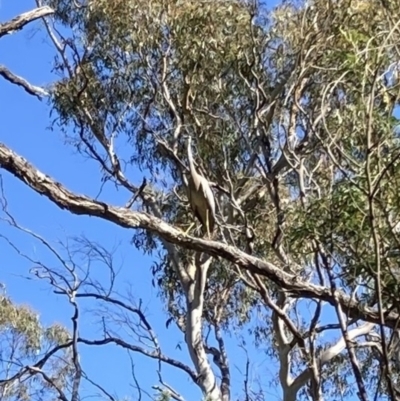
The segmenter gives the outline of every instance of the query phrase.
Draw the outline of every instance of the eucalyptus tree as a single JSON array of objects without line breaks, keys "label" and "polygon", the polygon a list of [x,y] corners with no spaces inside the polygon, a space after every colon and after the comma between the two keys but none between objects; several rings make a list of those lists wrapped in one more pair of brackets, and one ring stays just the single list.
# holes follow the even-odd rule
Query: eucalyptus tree
[{"label": "eucalyptus tree", "polygon": [[67,343],[69,334],[63,327],[57,324],[47,327],[40,324],[39,315],[28,307],[13,303],[3,287],[0,297],[0,343],[1,347],[0,366],[0,398],[5,401],[24,400],[53,400],[65,391],[72,382],[75,370],[72,361],[70,349]]},{"label": "eucalyptus tree", "polygon": [[[315,0],[302,5],[285,1],[269,11],[262,3],[239,1],[88,0],[80,3],[63,0],[45,2],[55,13],[43,21],[57,54],[55,70],[61,78],[48,90],[56,117],[53,125],[64,131],[68,144],[97,163],[106,181],[126,190],[126,205],[114,205],[74,193],[41,172],[4,145],[0,145],[0,166],[64,209],[76,214],[96,216],[126,228],[134,228],[133,245],[154,255],[153,273],[158,290],[168,310],[169,318],[181,331],[193,366],[183,368],[209,400],[232,400],[231,364],[225,346],[226,337],[248,327],[256,347],[267,349],[268,356],[278,362],[277,378],[285,401],[300,399],[335,399],[356,394],[363,401],[377,396],[395,400],[398,396],[397,327],[399,315],[398,304],[399,141],[397,130],[400,12],[393,0]],[[216,233],[213,239],[198,237],[197,229],[187,231],[193,221],[186,194],[185,178],[190,170],[184,143],[187,135],[195,139],[197,169],[210,184],[216,202]],[[129,179],[138,168],[143,172],[143,184]],[[246,391],[246,399],[259,396]],[[169,363],[160,353],[160,361]],[[180,400],[178,393],[168,394]]]}]

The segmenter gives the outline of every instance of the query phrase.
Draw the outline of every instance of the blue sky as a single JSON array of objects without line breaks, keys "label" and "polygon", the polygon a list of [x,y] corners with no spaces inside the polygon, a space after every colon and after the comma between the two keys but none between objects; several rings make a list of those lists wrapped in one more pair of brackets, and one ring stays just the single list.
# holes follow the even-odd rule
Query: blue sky
[{"label": "blue sky", "polygon": [[[83,235],[110,250],[117,246],[115,261],[121,268],[117,289],[122,292],[130,285],[136,300],[142,299],[149,311],[147,315],[159,337],[164,352],[191,365],[180,333],[171,325],[169,329],[165,328],[166,316],[163,312],[163,306],[156,296],[156,291],[151,285],[151,259],[136,250],[130,243],[133,232],[118,227],[94,218],[73,215],[59,209],[46,199],[38,195],[3,170],[1,174],[10,211],[21,225],[41,235],[55,245],[57,241],[65,241],[68,237]],[[100,178],[97,165],[75,154],[72,148],[64,145],[62,132],[50,130],[49,106],[27,94],[20,88],[0,78],[0,114],[1,120],[0,141],[27,159],[43,172],[50,175],[73,191],[95,197],[99,192]],[[45,281],[25,279],[32,264],[18,256],[4,241],[0,241],[0,282],[6,284],[7,292],[15,302],[28,304],[40,314],[42,323],[46,325],[59,322],[71,328],[72,311],[66,299],[52,293]],[[16,74],[21,75],[35,85],[47,85],[56,79],[50,72],[54,55],[52,48],[38,22],[29,25],[22,31],[3,37],[0,41],[0,62]],[[83,365],[89,375],[119,397],[136,395],[129,385],[131,381],[129,360],[125,352],[110,346],[100,348],[81,347]],[[9,238],[26,254],[51,266],[55,266],[56,261],[38,242],[1,223],[0,233]],[[164,367],[164,379],[184,395],[188,401],[200,399],[200,393],[185,374]],[[151,385],[158,384],[155,372],[156,364],[136,354],[134,360],[140,383],[152,394]],[[34,2],[27,0],[2,0],[0,4],[0,20],[5,21],[34,7]],[[123,205],[129,198],[124,192],[117,193],[111,185],[102,192],[102,199],[117,205]],[[93,317],[88,314],[81,319],[80,331],[83,335],[93,339],[102,337],[93,326]],[[268,375],[275,371],[274,367],[266,366],[266,356],[259,353],[254,366]],[[235,343],[227,339],[229,348],[234,351],[233,363],[240,363],[244,361],[240,355],[243,351],[233,348]],[[91,266],[91,272],[95,271],[96,277],[102,277],[107,272],[99,265]],[[240,376],[239,370],[232,364],[233,384]],[[276,400],[279,389],[272,389],[269,395]],[[134,180],[140,184],[143,175],[138,173]],[[182,351],[176,348],[182,342]]]}]

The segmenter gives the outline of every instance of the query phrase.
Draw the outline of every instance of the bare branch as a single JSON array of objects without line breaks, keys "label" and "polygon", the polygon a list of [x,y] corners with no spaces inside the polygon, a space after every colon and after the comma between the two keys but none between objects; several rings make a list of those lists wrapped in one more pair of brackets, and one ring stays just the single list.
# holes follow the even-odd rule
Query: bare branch
[{"label": "bare branch", "polygon": [[0,25],[0,38],[5,35],[13,33],[13,32],[21,29],[26,25],[31,22],[37,19],[42,18],[54,14],[54,10],[48,6],[43,6],[27,12],[23,13],[9,21]]},{"label": "bare branch", "polygon": [[69,401],[67,397],[63,391],[57,385],[52,378],[48,376],[45,372],[40,369],[36,367],[30,367],[27,369],[33,373],[41,375],[46,382],[53,388],[57,391],[60,400],[63,401]]},{"label": "bare branch", "polygon": [[197,383],[198,379],[197,375],[190,367],[179,361],[171,358],[165,355],[158,351],[150,351],[138,346],[130,344],[118,338],[113,337],[109,337],[101,340],[90,340],[83,338],[78,338],[77,342],[89,345],[100,345],[115,344],[125,349],[142,354],[149,357],[153,359],[159,360],[167,364],[177,368],[185,372],[190,376],[194,383]]},{"label": "bare branch", "polygon": [[48,92],[40,87],[32,85],[28,81],[21,77],[14,74],[4,66],[0,64],[0,75],[7,80],[12,83],[16,85],[20,86],[29,94],[37,97],[41,100],[43,98],[48,96],[49,94]]},{"label": "bare branch", "polygon": [[71,343],[66,343],[64,344],[58,345],[49,351],[37,362],[33,365],[24,367],[18,372],[11,377],[0,381],[0,386],[4,386],[6,384],[14,381],[19,380],[28,373],[33,372],[37,372],[42,369],[49,359],[59,351],[66,348],[70,347]]},{"label": "bare branch", "polygon": [[160,349],[158,340],[149,322],[145,315],[140,308],[135,308],[125,303],[120,300],[113,298],[112,297],[94,293],[79,293],[81,294],[76,294],[76,298],[92,298],[99,299],[112,304],[117,305],[126,310],[138,316],[141,322],[144,326],[146,330],[149,334],[152,342],[153,342],[155,347],[159,350]]}]

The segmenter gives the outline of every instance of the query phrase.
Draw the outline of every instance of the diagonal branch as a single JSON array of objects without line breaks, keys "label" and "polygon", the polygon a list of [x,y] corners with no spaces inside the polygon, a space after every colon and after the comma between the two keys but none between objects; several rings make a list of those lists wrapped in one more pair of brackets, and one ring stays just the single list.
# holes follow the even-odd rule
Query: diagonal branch
[{"label": "diagonal branch", "polygon": [[43,6],[27,12],[21,14],[10,21],[2,24],[0,24],[0,38],[5,35],[21,29],[26,25],[31,22],[37,19],[42,18],[54,14],[54,10],[48,6]]},{"label": "diagonal branch", "polygon": [[49,351],[38,361],[34,365],[30,366],[25,366],[16,373],[11,377],[4,379],[0,380],[0,387],[5,385],[7,383],[11,383],[18,380],[22,380],[23,377],[31,372],[37,372],[43,368],[50,358],[54,355],[60,350],[70,347],[71,343],[63,343],[65,344],[58,345],[53,348]]},{"label": "diagonal branch", "polygon": [[40,87],[32,85],[28,81],[21,77],[14,74],[3,65],[0,65],[0,75],[4,78],[10,82],[14,84],[22,87],[25,91],[31,95],[38,97],[40,100],[45,97],[49,95],[47,91]]},{"label": "diagonal branch", "polygon": [[[348,313],[351,318],[358,318],[374,323],[380,324],[379,314],[372,308],[365,306],[337,289],[335,298],[331,293],[331,289],[326,287],[309,283],[269,262],[247,254],[234,247],[215,241],[197,238],[187,235],[178,229],[158,218],[146,213],[138,212],[124,208],[112,206],[85,196],[74,194],[62,185],[41,172],[20,156],[0,142],[0,167],[12,174],[38,193],[45,196],[61,208],[78,215],[85,215],[96,216],[126,228],[141,228],[149,231],[157,235],[165,241],[185,248],[207,253],[214,256],[218,256],[231,262],[248,271],[267,277],[283,289],[287,290],[290,294],[307,298],[319,299],[334,305],[339,302],[344,312]],[[398,316],[395,312],[389,312],[385,318],[385,327],[396,327]]]},{"label": "diagonal branch", "polygon": [[90,340],[83,338],[78,338],[78,342],[83,344],[97,346],[110,344],[114,344],[131,351],[136,352],[149,357],[163,362],[169,365],[177,368],[185,372],[190,376],[194,383],[197,383],[198,377],[196,373],[190,367],[183,363],[177,360],[171,358],[163,354],[158,350],[153,351],[147,350],[143,348],[126,342],[121,339],[113,337],[108,337],[103,339],[97,340]]}]

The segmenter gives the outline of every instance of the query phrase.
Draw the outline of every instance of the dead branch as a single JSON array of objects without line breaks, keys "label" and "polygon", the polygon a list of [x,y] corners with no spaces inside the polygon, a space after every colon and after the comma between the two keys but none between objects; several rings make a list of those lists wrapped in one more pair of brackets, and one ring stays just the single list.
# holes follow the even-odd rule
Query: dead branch
[{"label": "dead branch", "polygon": [[[90,340],[83,338],[78,338],[77,342],[82,344],[99,346],[101,345],[114,344],[119,346],[127,350],[133,351],[165,363],[169,365],[177,368],[188,374],[195,384],[197,381],[197,374],[190,367],[183,363],[179,361],[169,357],[163,354],[158,351],[151,351],[135,345],[126,342],[121,339],[114,337],[109,337],[99,340]],[[73,343],[71,341],[70,345]]]}]

